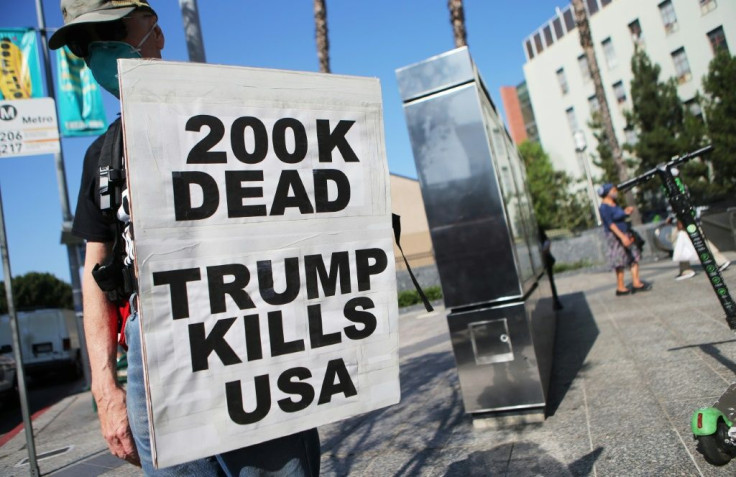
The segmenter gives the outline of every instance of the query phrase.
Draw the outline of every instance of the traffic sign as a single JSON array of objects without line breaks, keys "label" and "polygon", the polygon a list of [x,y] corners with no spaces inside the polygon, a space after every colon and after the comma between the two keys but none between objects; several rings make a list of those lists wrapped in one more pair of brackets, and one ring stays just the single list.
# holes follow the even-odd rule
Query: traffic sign
[{"label": "traffic sign", "polygon": [[0,101],[0,158],[5,157],[58,153],[60,149],[58,126],[55,104],[53,98],[32,98],[32,99]]}]

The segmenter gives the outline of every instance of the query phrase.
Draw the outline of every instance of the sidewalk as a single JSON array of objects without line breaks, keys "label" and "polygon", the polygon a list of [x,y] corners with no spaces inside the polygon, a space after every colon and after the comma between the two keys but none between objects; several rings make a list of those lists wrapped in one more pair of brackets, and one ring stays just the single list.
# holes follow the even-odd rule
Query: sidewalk
[{"label": "sidewalk", "polygon": [[[532,475],[557,476],[584,475],[607,476],[735,476],[736,461],[718,469],[706,463],[697,451],[689,429],[691,413],[700,406],[711,405],[734,379],[736,368],[736,340],[725,323],[724,313],[703,274],[686,281],[674,281],[677,265],[668,261],[642,265],[642,278],[655,284],[652,292],[615,298],[613,272],[583,271],[560,275],[556,280],[565,308],[559,315],[554,367],[547,418],[544,423],[491,430],[477,428],[464,412],[443,309],[430,313],[415,310],[400,316],[402,401],[398,405],[321,428],[323,476],[377,476],[400,475],[443,476]],[[43,476],[139,476],[137,469],[107,454],[92,407],[89,392],[68,397],[35,420],[37,454],[59,452],[38,462]],[[23,431],[0,449],[0,475],[28,476],[28,468],[16,466],[27,456]],[[723,274],[732,294],[736,296],[736,264]]]}]

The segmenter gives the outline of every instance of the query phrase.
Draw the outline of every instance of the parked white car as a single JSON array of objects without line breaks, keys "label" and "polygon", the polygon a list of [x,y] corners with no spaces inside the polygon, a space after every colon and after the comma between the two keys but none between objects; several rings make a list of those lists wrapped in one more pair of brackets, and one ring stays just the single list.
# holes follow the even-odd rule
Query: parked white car
[{"label": "parked white car", "polygon": [[[30,376],[41,374],[50,371],[67,371],[70,376],[77,377],[82,375],[82,361],[79,336],[75,312],[71,310],[57,309],[42,309],[17,313],[21,352],[24,370]],[[1,315],[0,320],[0,348],[12,346],[12,341],[8,315]]]}]

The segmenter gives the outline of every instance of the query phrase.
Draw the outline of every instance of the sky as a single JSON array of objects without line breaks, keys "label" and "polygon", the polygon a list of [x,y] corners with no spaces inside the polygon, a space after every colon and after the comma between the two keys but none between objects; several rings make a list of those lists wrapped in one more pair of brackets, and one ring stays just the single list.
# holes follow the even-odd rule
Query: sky
[{"label": "sky", "polygon": [[[416,171],[395,76],[396,69],[453,49],[454,43],[446,0],[326,0],[332,73],[380,78],[382,91],[387,158],[390,172],[416,179]],[[197,0],[207,63],[315,72],[319,70],[314,33],[313,1],[308,0]],[[65,246],[60,244],[62,217],[60,195],[53,155],[0,158],[0,184],[12,274],[16,276],[31,272],[48,272],[67,282],[71,279]],[[522,83],[525,58],[522,41],[555,14],[555,8],[566,6],[565,0],[464,0],[468,48],[498,108],[501,112],[500,87]],[[188,61],[179,3],[175,0],[150,0],[165,35],[164,60]],[[75,209],[84,152],[94,137],[61,139],[71,213]],[[0,28],[39,27],[35,0],[0,0]],[[58,0],[42,0],[47,30],[58,28],[62,23]],[[117,100],[105,92],[104,99],[108,120],[112,121],[120,110]]]}]

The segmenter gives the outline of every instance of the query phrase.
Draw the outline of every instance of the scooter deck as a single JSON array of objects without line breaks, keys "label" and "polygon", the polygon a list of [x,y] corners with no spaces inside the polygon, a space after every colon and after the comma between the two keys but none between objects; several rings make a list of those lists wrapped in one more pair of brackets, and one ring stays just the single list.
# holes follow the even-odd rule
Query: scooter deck
[{"label": "scooter deck", "polygon": [[736,422],[736,382],[735,384],[730,385],[713,406],[726,416],[732,423]]}]

